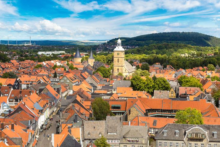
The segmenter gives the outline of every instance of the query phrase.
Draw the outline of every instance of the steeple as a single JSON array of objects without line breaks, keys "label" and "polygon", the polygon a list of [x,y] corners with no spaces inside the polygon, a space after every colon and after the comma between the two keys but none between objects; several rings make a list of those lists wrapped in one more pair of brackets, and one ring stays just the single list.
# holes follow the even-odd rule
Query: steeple
[{"label": "steeple", "polygon": [[89,60],[90,59],[94,59],[93,54],[91,49]]},{"label": "steeple", "polygon": [[81,55],[78,48],[77,49],[77,50],[75,54],[74,58],[81,58]]},{"label": "steeple", "polygon": [[115,49],[113,50],[116,51],[124,51],[124,47],[123,49],[122,44],[120,38],[117,40],[117,45]]}]

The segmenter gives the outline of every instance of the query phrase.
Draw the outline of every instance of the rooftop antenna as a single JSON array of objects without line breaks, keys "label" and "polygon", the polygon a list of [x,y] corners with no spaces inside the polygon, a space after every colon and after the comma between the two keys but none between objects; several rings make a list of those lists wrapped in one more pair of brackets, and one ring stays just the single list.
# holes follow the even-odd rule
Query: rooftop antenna
[{"label": "rooftop antenna", "polygon": [[30,46],[31,44],[31,35],[30,37]]}]

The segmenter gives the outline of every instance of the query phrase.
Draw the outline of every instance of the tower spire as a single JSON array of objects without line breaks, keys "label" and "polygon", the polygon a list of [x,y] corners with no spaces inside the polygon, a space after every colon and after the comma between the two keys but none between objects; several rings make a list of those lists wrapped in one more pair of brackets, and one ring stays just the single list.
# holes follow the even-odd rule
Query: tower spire
[{"label": "tower spire", "polygon": [[77,50],[75,54],[74,58],[81,58],[81,55],[78,48],[77,49]]},{"label": "tower spire", "polygon": [[89,59],[94,59],[92,51],[92,48],[91,50]]}]

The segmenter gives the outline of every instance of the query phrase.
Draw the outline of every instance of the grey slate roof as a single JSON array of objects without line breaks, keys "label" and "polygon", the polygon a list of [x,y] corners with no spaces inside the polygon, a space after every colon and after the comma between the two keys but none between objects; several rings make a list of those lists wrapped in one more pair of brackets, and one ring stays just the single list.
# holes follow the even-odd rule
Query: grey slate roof
[{"label": "grey slate roof", "polygon": [[[180,124],[167,124],[163,129],[159,130],[155,137],[156,140],[168,140],[179,141],[183,141],[186,134],[186,131],[190,129],[195,128],[195,132],[198,132],[200,129],[197,128],[201,128],[208,133],[208,137],[210,142],[215,142],[219,141],[220,133],[220,125],[198,125]],[[213,132],[217,132],[217,138],[214,138],[213,133]],[[167,130],[167,135],[165,136],[164,137],[163,130]],[[179,131],[179,135],[177,136],[175,135],[175,131],[177,130]]]},{"label": "grey slate roof", "polygon": [[[81,147],[81,146],[74,138],[69,135],[68,135],[60,146],[61,147]],[[55,144],[55,146],[56,146],[56,145]]]},{"label": "grey slate roof", "polygon": [[169,91],[158,90],[154,90],[154,98],[168,99],[169,97]]},{"label": "grey slate roof", "polygon": [[125,60],[125,66],[126,70],[130,73],[134,72],[135,70],[131,65],[130,63]]},{"label": "grey slate roof", "polygon": [[77,50],[75,54],[74,58],[81,58],[81,55],[78,48],[77,49]]},{"label": "grey slate roof", "polygon": [[90,59],[94,59],[93,54],[91,49],[89,60]]},{"label": "grey slate roof", "polygon": [[116,89],[118,87],[130,87],[131,83],[131,81],[121,80],[119,81],[115,81],[113,85],[113,88]]}]

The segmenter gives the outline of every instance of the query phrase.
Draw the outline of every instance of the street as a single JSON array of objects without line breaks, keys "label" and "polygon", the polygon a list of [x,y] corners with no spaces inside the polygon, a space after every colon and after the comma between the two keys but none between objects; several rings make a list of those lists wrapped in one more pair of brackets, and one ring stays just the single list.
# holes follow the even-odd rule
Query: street
[{"label": "street", "polygon": [[[47,130],[45,130],[42,132],[41,133],[38,140],[36,147],[52,147],[51,140],[51,136],[53,133],[56,134],[56,121],[60,120],[59,119],[59,115],[54,115],[53,118],[52,124],[50,128]],[[48,139],[48,134],[50,135],[49,140]]]}]

